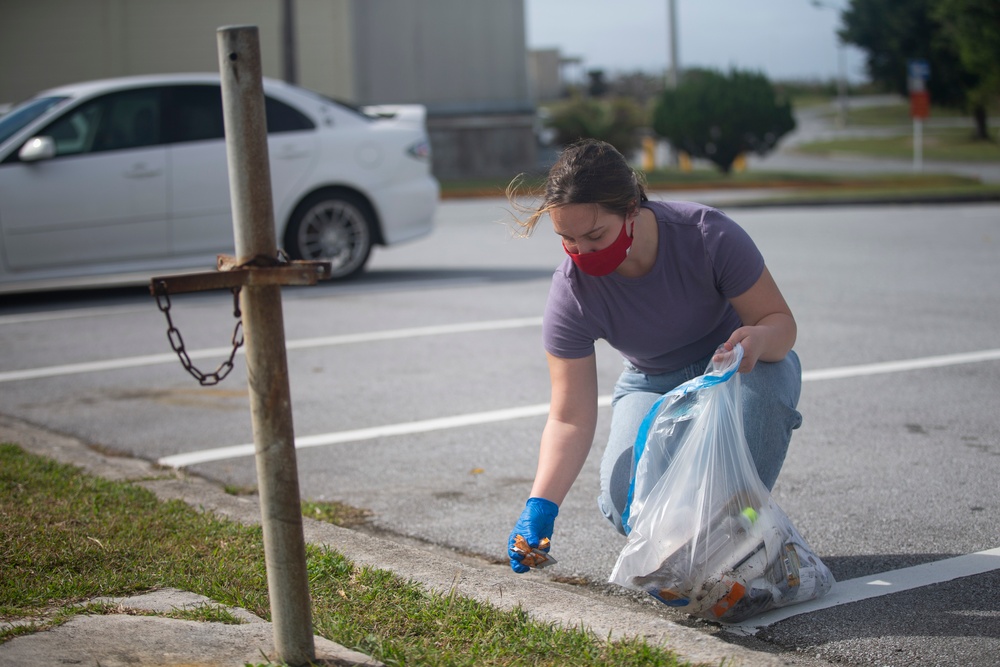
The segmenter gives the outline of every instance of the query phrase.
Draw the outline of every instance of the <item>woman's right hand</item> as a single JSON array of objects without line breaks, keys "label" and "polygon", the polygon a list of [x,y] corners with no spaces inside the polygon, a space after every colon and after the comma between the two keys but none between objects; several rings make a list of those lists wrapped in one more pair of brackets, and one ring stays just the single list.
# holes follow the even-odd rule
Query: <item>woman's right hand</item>
[{"label": "woman's right hand", "polygon": [[526,539],[530,547],[537,548],[542,538],[551,538],[553,521],[558,513],[558,509],[583,466],[593,441],[597,418],[597,379],[595,354],[579,359],[564,359],[548,354],[552,394],[549,415],[541,438],[538,466],[529,499],[509,539],[508,548],[512,570],[519,573],[527,572],[529,568],[520,562],[522,556],[513,550],[514,540],[519,533]]},{"label": "woman's right hand", "polygon": [[520,562],[525,556],[514,549],[516,535],[522,536],[531,548],[538,548],[542,539],[551,539],[553,530],[554,520],[558,514],[558,505],[544,498],[533,497],[528,499],[520,517],[510,535],[508,542],[508,553],[512,570],[517,573],[527,573],[530,568]]}]

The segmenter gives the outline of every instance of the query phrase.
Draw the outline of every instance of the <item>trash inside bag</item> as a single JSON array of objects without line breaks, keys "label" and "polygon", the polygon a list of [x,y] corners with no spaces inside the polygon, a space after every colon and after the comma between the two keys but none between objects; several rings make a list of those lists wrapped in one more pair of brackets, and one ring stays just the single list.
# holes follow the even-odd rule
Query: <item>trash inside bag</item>
[{"label": "trash inside bag", "polygon": [[721,361],[713,364],[704,375],[683,384],[662,397],[651,408],[639,430],[635,446],[636,470],[624,520],[629,537],[610,576],[610,582],[646,592],[668,606],[708,620],[736,623],[768,610],[818,598],[830,590],[834,578],[773,499],[756,472],[743,431],[738,367],[744,351],[739,345]]}]

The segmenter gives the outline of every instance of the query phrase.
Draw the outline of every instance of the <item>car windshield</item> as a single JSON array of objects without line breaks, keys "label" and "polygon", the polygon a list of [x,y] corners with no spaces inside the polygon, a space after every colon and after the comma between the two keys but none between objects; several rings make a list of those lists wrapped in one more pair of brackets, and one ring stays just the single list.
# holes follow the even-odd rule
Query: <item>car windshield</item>
[{"label": "car windshield", "polygon": [[52,96],[32,99],[16,107],[6,114],[0,117],[0,145],[8,139],[23,128],[23,127],[37,118],[54,106],[68,98],[64,96]]}]

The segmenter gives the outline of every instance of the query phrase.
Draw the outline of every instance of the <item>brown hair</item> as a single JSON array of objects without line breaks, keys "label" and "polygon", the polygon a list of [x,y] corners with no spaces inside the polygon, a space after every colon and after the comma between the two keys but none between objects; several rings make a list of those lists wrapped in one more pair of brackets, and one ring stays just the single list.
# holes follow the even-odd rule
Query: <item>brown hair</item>
[{"label": "brown hair", "polygon": [[637,208],[640,203],[648,201],[642,176],[630,167],[622,154],[609,143],[592,139],[585,139],[566,147],[549,172],[542,201],[537,207],[527,207],[514,203],[522,184],[522,176],[515,178],[507,188],[507,196],[515,208],[527,214],[527,219],[517,221],[524,237],[530,235],[541,217],[553,209],[570,204],[595,204],[624,217]]}]

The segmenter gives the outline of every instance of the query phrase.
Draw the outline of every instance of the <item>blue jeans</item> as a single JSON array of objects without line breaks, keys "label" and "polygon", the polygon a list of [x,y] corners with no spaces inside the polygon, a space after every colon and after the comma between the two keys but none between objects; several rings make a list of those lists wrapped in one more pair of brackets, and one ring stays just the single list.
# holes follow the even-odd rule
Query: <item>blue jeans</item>
[{"label": "blue jeans", "polygon": [[[602,513],[620,533],[625,534],[621,518],[627,502],[629,489],[634,472],[633,445],[642,420],[657,399],[677,386],[704,373],[712,361],[710,356],[680,370],[658,375],[646,375],[626,361],[625,368],[616,384],[612,399],[613,411],[610,436],[602,459],[600,472],[601,490],[598,503]],[[784,461],[793,430],[801,426],[802,416],[796,409],[801,389],[801,367],[798,357],[793,350],[781,361],[772,363],[758,362],[750,374],[740,374],[744,429],[751,455],[761,479],[769,490],[773,487]]]}]

